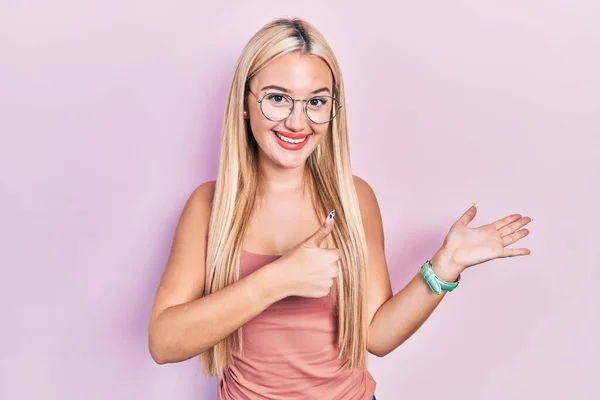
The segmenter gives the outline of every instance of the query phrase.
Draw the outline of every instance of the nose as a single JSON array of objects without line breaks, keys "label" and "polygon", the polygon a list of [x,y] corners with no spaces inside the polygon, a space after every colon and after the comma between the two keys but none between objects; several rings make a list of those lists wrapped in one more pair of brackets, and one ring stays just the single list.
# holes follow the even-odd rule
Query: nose
[{"label": "nose", "polygon": [[292,111],[288,117],[285,121],[285,127],[291,131],[300,131],[304,130],[307,122],[305,113],[304,112],[304,105],[302,101],[295,100],[294,102]]}]

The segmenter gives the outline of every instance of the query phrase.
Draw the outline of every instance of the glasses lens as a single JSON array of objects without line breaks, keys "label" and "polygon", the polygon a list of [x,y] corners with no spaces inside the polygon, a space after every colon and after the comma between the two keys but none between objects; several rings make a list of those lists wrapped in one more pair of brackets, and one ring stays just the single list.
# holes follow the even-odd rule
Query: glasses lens
[{"label": "glasses lens", "polygon": [[[281,121],[289,117],[294,107],[294,101],[289,95],[278,93],[267,93],[260,102],[261,106],[261,110],[266,118],[272,121]],[[306,113],[309,119],[315,123],[321,124],[331,121],[336,115],[339,109],[337,100],[330,96],[315,96],[306,102]]]},{"label": "glasses lens", "polygon": [[306,106],[307,116],[315,123],[325,123],[333,119],[336,115],[339,109],[337,101],[333,97],[329,96],[317,96],[312,98],[307,102]]},{"label": "glasses lens", "polygon": [[288,95],[276,93],[269,93],[264,96],[261,102],[261,109],[266,118],[273,121],[281,121],[287,118],[290,114],[292,110],[294,102]]}]

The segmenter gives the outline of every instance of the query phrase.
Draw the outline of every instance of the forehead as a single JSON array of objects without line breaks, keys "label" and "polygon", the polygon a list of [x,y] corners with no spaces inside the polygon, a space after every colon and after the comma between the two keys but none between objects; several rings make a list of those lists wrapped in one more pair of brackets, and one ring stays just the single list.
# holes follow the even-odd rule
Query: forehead
[{"label": "forehead", "polygon": [[252,79],[251,86],[254,89],[259,90],[263,87],[269,85],[275,85],[283,87],[287,89],[293,94],[303,95],[324,87],[326,87],[332,90],[333,80],[332,73],[325,61],[316,56],[298,53],[291,53],[280,57],[269,63]]}]

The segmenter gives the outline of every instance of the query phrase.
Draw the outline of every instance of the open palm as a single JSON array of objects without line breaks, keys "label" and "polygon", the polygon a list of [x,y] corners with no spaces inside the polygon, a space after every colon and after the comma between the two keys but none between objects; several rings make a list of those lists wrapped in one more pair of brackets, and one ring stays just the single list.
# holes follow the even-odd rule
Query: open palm
[{"label": "open palm", "polygon": [[452,264],[462,270],[471,266],[498,258],[520,256],[530,254],[530,250],[525,248],[506,248],[531,233],[528,229],[521,229],[533,220],[528,217],[524,217],[519,214],[512,214],[489,224],[474,228],[468,226],[477,214],[477,208],[474,204],[452,226],[444,241],[444,252],[449,255]]}]

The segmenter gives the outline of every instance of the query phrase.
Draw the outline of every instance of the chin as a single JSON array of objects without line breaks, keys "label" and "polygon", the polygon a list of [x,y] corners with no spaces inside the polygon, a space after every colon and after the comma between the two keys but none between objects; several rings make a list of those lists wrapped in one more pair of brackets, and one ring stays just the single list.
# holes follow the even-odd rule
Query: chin
[{"label": "chin", "polygon": [[291,169],[295,169],[300,167],[304,165],[306,161],[312,152],[308,152],[304,154],[300,154],[284,155],[285,156],[277,155],[271,158],[273,162],[278,166],[282,168]]}]

